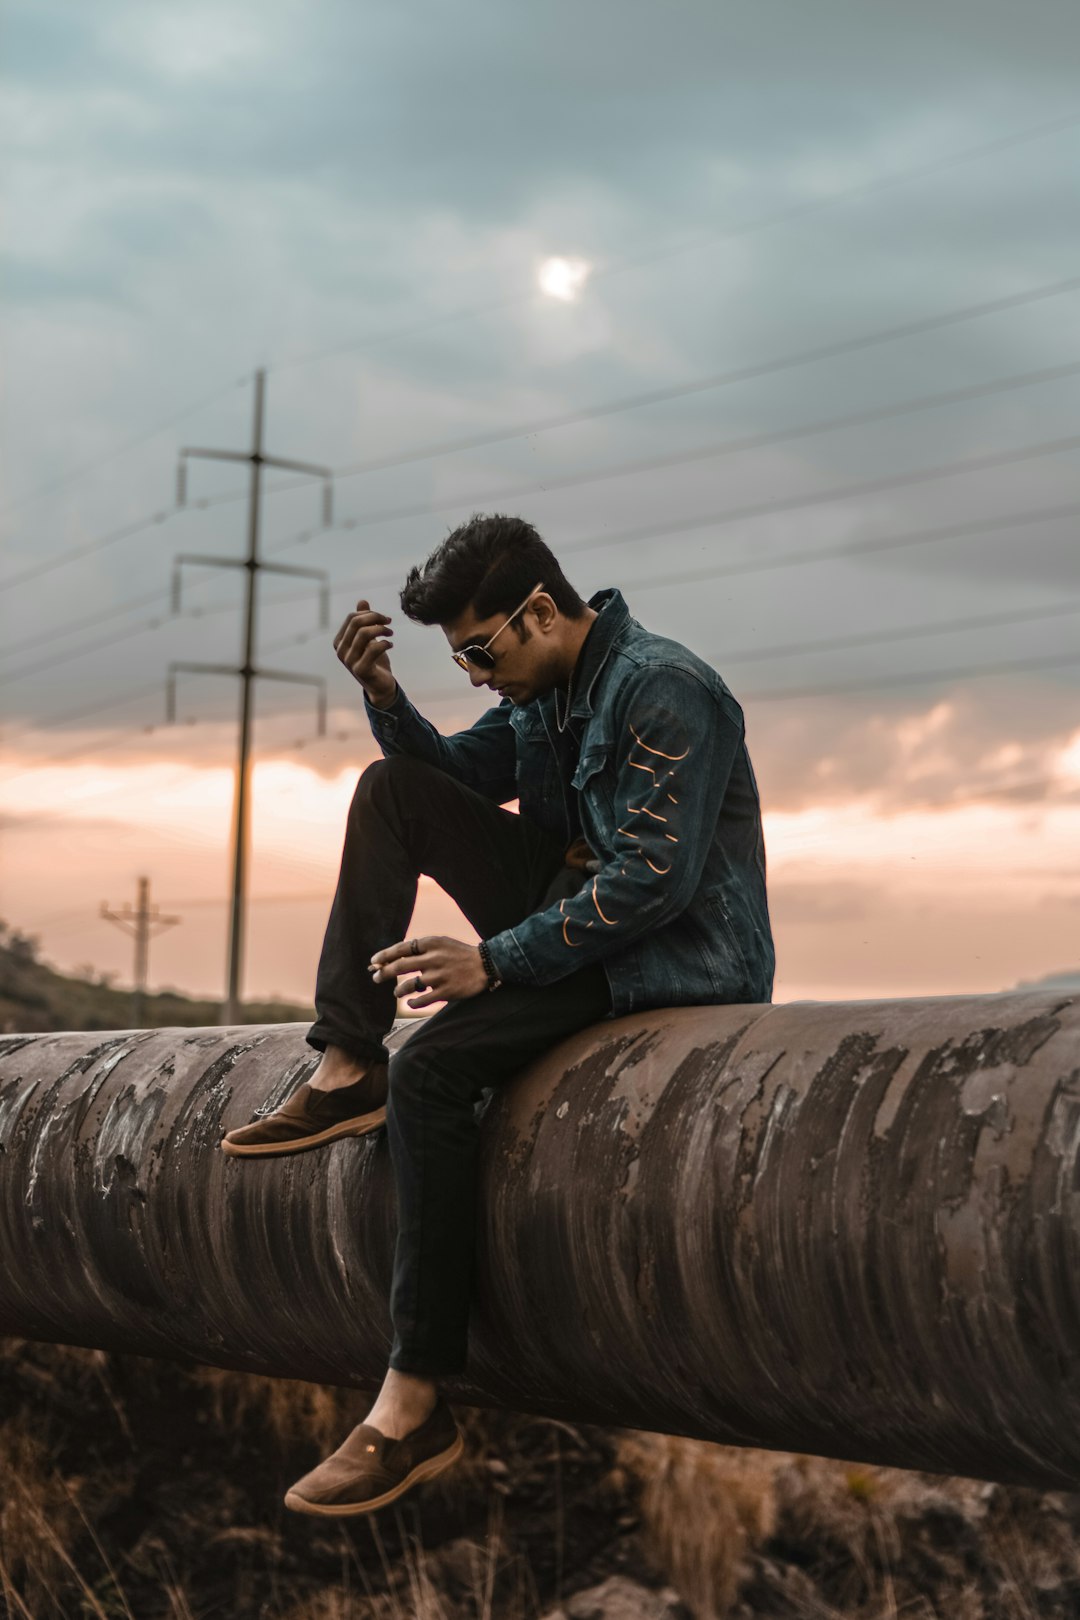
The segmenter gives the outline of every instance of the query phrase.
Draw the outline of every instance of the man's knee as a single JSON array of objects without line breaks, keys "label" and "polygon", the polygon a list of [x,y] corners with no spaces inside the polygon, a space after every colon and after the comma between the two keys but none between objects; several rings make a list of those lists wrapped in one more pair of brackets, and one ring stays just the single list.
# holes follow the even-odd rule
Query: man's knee
[{"label": "man's knee", "polygon": [[398,1121],[416,1121],[423,1106],[423,1075],[416,1066],[403,1061],[404,1053],[392,1051],[388,1072],[388,1088],[387,1109],[388,1121],[392,1126]]},{"label": "man's knee", "polygon": [[365,803],[392,800],[401,792],[410,797],[419,792],[430,791],[430,781],[432,774],[438,775],[436,767],[407,755],[398,755],[377,759],[367,766],[361,774],[353,798],[353,808]]},{"label": "man's knee", "polygon": [[415,1118],[426,1108],[471,1102],[473,1087],[468,1068],[449,1060],[449,1054],[439,1054],[436,1042],[422,1043],[414,1035],[406,1045],[392,1053],[388,1071],[388,1108],[400,1117],[405,1116]]}]

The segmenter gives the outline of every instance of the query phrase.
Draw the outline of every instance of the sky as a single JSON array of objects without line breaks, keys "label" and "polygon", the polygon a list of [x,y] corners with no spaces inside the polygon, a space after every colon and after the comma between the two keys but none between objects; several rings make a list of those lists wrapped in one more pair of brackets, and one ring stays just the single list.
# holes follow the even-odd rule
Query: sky
[{"label": "sky", "polygon": [[[246,468],[191,458],[185,507],[175,504],[180,450],[250,447],[253,372],[265,367],[269,451],[333,469],[333,526],[323,527],[319,482],[269,474],[260,539],[269,560],[326,574],[331,626],[320,628],[318,586],[306,577],[263,575],[257,629],[262,667],[326,679],[329,734],[317,737],[312,685],[261,681],[257,697],[254,838],[244,990],[307,999],[336,872],[344,813],[360,770],[376,755],[356,686],[333,659],[331,632],[361,593],[392,612],[406,571],[472,510],[516,511],[537,524],[583,595],[618,584],[639,622],[683,641],[718,669],[742,704],[765,817],[779,1000],[992,992],[1080,967],[1080,209],[1080,13],[1058,0],[869,7],[857,2],[554,0],[544,5],[219,0],[177,8],[149,0],[9,0],[2,26],[4,260],[0,616],[2,703],[0,913],[62,967],[131,976],[131,942],[98,913],[133,900],[138,875],[177,924],[152,945],[151,982],[214,995],[224,986],[236,680],[181,674],[176,724],[165,723],[170,663],[239,661],[242,587],[237,571],[184,562],[179,613],[170,596],[178,556],[239,557],[246,540]],[[400,623],[393,665],[404,689],[444,731],[468,725],[483,708],[434,631]],[[415,925],[472,937],[447,898],[425,881]]]}]

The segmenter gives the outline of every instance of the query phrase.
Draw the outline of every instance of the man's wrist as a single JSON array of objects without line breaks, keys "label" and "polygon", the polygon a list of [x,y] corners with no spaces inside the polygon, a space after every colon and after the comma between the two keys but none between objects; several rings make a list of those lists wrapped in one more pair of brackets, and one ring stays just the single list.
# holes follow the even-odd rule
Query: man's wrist
[{"label": "man's wrist", "polygon": [[365,697],[370,706],[376,709],[386,709],[392,706],[398,695],[398,686],[395,679],[389,689],[380,688],[376,691],[368,687],[364,688]]},{"label": "man's wrist", "polygon": [[487,943],[482,940],[478,946],[480,960],[487,978],[487,990],[491,991],[501,987],[502,981],[496,971]]}]

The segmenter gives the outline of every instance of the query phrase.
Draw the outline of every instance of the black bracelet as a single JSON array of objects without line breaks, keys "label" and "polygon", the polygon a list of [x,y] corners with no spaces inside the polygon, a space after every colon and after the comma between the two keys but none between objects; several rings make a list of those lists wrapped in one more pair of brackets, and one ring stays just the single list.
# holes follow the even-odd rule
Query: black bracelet
[{"label": "black bracelet", "polygon": [[488,979],[487,990],[491,991],[500,987],[502,982],[495,969],[487,943],[481,940],[478,947],[481,961]]}]

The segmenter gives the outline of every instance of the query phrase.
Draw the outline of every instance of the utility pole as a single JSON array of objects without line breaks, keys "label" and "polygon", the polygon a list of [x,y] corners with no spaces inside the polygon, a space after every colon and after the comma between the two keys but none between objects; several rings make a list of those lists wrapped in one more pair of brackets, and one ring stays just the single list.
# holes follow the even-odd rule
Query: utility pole
[{"label": "utility pole", "polygon": [[160,915],[157,906],[150,907],[149,896],[150,883],[148,877],[138,877],[137,882],[137,897],[134,909],[126,903],[121,911],[111,910],[105,901],[101,903],[100,913],[103,918],[132,933],[135,941],[132,1010],[132,1028],[141,1028],[143,1024],[145,994],[148,980],[149,944],[153,935],[181,922],[181,917]]},{"label": "utility pole", "polygon": [[264,465],[304,473],[323,481],[323,526],[332,523],[332,469],[292,459],[266,455],[263,449],[265,370],[255,372],[253,441],[249,452],[187,447],[180,451],[177,486],[177,506],[186,504],[187,458],[250,463],[247,553],[243,559],[181,553],[174,561],[172,611],[180,610],[182,569],[184,564],[247,569],[242,661],[236,666],[181,661],[170,663],[167,684],[167,720],[175,721],[177,672],[240,676],[241,683],[238,756],[235,781],[233,825],[233,868],[228,957],[228,983],[222,1021],[227,1024],[239,1022],[247,871],[250,847],[250,755],[254,681],[258,678],[315,686],[318,697],[318,735],[325,735],[326,683],[319,677],[255,667],[257,580],[261,571],[311,578],[320,582],[320,625],[327,627],[329,616],[329,577],[325,571],[265,562],[259,555],[261,476]]}]

